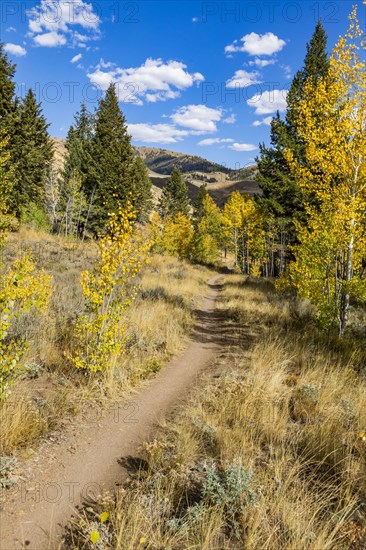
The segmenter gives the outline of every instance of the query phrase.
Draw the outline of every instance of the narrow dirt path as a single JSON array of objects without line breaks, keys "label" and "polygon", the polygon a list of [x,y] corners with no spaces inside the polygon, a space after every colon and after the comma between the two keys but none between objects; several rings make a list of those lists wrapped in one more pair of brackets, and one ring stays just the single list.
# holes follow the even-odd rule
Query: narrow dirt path
[{"label": "narrow dirt path", "polygon": [[0,517],[0,550],[12,550],[26,548],[33,550],[54,550],[59,549],[64,528],[78,504],[106,489],[111,490],[128,475],[121,464],[127,457],[135,455],[140,445],[151,437],[158,421],[184,398],[204,368],[208,366],[222,345],[222,314],[215,310],[215,302],[221,287],[219,283],[220,275],[216,275],[208,282],[209,290],[200,310],[196,312],[196,326],[184,354],[168,364],[134,396],[116,406],[102,418],[76,425],[60,440],[51,445],[33,462],[29,477],[13,491],[5,491],[5,499]]}]

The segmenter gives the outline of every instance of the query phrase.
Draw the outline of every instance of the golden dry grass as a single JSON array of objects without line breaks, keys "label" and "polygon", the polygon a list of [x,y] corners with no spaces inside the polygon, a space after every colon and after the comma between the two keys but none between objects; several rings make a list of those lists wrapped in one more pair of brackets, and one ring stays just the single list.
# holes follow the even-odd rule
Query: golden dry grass
[{"label": "golden dry grass", "polygon": [[[233,549],[299,550],[305,548],[312,550],[360,550],[366,546],[366,405],[365,350],[355,341],[348,341],[337,349],[327,344],[311,321],[311,312],[306,304],[296,304],[284,300],[275,294],[270,283],[247,281],[241,276],[228,276],[220,307],[241,327],[241,345],[227,350],[227,355],[219,360],[214,368],[215,376],[208,377],[172,422],[167,420],[156,439],[145,446],[140,471],[132,473],[132,481],[121,490],[116,501],[110,499],[97,505],[95,512],[87,511],[79,523],[74,544],[79,548],[90,548],[90,529],[97,530],[106,548],[129,550],[137,548],[160,549]],[[106,510],[110,513],[109,521],[102,526],[96,514]]]},{"label": "golden dry grass", "polygon": [[211,273],[207,268],[191,266],[175,258],[155,256],[143,271],[138,282],[141,289],[128,314],[128,344],[127,351],[108,372],[88,377],[71,367],[66,358],[72,339],[72,322],[83,310],[84,306],[81,293],[80,278],[81,271],[91,266],[96,253],[95,245],[69,240],[21,227],[19,233],[12,235],[3,253],[4,262],[9,262],[21,253],[30,250],[39,265],[54,277],[54,290],[49,310],[45,316],[36,316],[31,312],[16,320],[12,329],[13,335],[28,339],[29,345],[23,362],[26,366],[11,395],[0,407],[1,428],[0,453],[4,455],[14,452],[17,448],[33,444],[37,438],[58,427],[71,414],[78,414],[88,401],[102,405],[113,399],[117,399],[159,370],[168,358],[179,353],[183,348],[193,323],[193,310],[206,291],[206,282]]}]

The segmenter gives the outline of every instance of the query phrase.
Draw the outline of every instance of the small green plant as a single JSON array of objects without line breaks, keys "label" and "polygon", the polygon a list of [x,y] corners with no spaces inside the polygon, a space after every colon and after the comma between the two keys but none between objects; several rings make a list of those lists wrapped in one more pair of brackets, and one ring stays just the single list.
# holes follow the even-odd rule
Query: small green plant
[{"label": "small green plant", "polygon": [[24,377],[28,379],[35,379],[39,377],[40,375],[44,370],[44,364],[42,363],[36,362],[32,362],[25,365],[24,366]]},{"label": "small green plant", "polygon": [[161,361],[160,361],[156,358],[153,357],[149,359],[146,364],[147,373],[155,374],[156,373],[160,371],[162,367],[163,366]]},{"label": "small green plant", "polygon": [[258,500],[258,494],[253,487],[253,478],[251,470],[244,470],[240,460],[237,465],[229,464],[222,469],[218,469],[216,463],[210,464],[207,470],[202,490],[203,503],[209,506],[218,506],[223,508],[227,526],[235,535],[238,539],[242,533],[242,529],[239,518],[246,507],[255,505]]},{"label": "small green plant", "polygon": [[30,203],[25,210],[21,213],[21,223],[40,231],[51,231],[51,225],[48,217],[46,213],[43,208],[38,205],[34,203]]},{"label": "small green plant", "polygon": [[201,436],[204,442],[211,446],[215,444],[217,436],[217,430],[216,426],[209,425],[204,419],[198,417],[193,419],[192,423],[196,427],[198,432]]},{"label": "small green plant", "polygon": [[7,456],[0,456],[0,488],[6,489],[11,487],[16,484],[18,480],[16,475],[13,473],[17,466],[17,462],[13,457]]}]

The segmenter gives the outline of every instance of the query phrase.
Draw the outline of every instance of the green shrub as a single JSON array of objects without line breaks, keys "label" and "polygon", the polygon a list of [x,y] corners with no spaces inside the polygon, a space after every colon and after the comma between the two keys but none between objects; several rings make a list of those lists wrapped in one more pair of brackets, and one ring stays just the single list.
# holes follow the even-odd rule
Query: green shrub
[{"label": "green shrub", "polygon": [[211,506],[218,506],[223,508],[226,524],[230,531],[238,538],[242,535],[242,529],[240,517],[247,506],[253,506],[258,500],[258,496],[253,487],[253,479],[251,470],[245,470],[239,460],[238,465],[229,464],[223,469],[218,469],[216,463],[212,463],[207,469],[206,476],[202,488],[203,504]]},{"label": "green shrub", "polygon": [[42,231],[51,231],[51,225],[47,215],[42,207],[34,203],[30,203],[28,207],[22,211],[20,222],[34,229]]}]

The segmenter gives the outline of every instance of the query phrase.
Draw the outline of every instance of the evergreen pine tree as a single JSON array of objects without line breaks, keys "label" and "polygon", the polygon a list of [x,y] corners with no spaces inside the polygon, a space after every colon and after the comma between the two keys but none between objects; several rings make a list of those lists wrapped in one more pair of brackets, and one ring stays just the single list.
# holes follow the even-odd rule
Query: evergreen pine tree
[{"label": "evergreen pine tree", "polygon": [[41,208],[44,194],[45,179],[53,157],[53,147],[52,142],[48,134],[48,124],[42,112],[41,104],[37,102],[33,91],[30,89],[19,108],[19,115],[16,127],[16,135],[14,139],[13,152],[14,160],[17,166],[17,182],[14,188],[13,195],[13,206],[18,215],[32,203]]},{"label": "evergreen pine tree", "polygon": [[292,221],[294,218],[303,220],[305,215],[302,194],[296,182],[291,174],[283,153],[286,148],[290,148],[298,159],[303,158],[303,149],[302,144],[298,137],[294,120],[295,110],[302,98],[305,81],[309,78],[317,79],[326,75],[329,67],[326,50],[327,40],[326,34],[321,22],[319,20],[312,38],[307,45],[307,52],[304,63],[304,67],[296,73],[291,85],[287,98],[287,110],[285,120],[281,119],[279,113],[271,120],[271,144],[268,148],[264,144],[260,144],[260,156],[256,159],[259,171],[258,182],[264,195],[259,199],[265,210],[277,219],[278,238],[281,242],[281,246],[285,246],[289,242],[294,242],[295,233]]},{"label": "evergreen pine tree", "polygon": [[90,222],[93,231],[99,231],[103,229],[108,219],[108,214],[116,211],[118,204],[126,204],[132,196],[133,191],[130,179],[131,168],[133,161],[133,152],[127,130],[126,120],[119,107],[118,100],[114,84],[111,84],[106,92],[105,97],[101,99],[96,115],[95,128],[91,151],[94,162],[95,173],[87,183],[86,191],[88,200],[94,193],[94,209],[93,218]]},{"label": "evergreen pine tree", "polygon": [[6,134],[10,135],[9,123],[14,116],[16,109],[16,103],[14,98],[15,94],[15,85],[13,80],[15,73],[16,66],[10,62],[2,44],[0,41],[0,130],[4,136]]},{"label": "evergreen pine tree", "polygon": [[170,216],[174,216],[181,212],[188,217],[190,212],[190,205],[187,186],[183,178],[181,173],[177,167],[174,167],[170,177],[167,182],[166,186],[164,187],[162,195],[159,202],[159,212],[162,218],[165,219]]},{"label": "evergreen pine tree", "polygon": [[194,204],[192,217],[193,223],[195,230],[196,230],[205,213],[204,202],[208,195],[207,183],[200,185],[198,194]]},{"label": "evergreen pine tree", "polygon": [[94,125],[94,117],[87,109],[84,102],[82,104],[80,110],[75,116],[75,122],[70,128],[66,140],[66,145],[67,153],[63,173],[63,177],[66,181],[75,176],[75,171],[80,175],[84,184],[89,177],[90,179],[93,169],[93,158],[91,152],[91,146],[93,137]]},{"label": "evergreen pine tree", "polygon": [[143,161],[140,157],[136,157],[131,167],[130,180],[132,188],[132,192],[131,201],[137,212],[137,217],[138,221],[146,221],[152,208],[152,188],[151,181],[149,177],[148,171]]},{"label": "evergreen pine tree", "polygon": [[325,77],[329,69],[329,63],[327,53],[327,35],[321,21],[318,21],[313,35],[310,41],[306,46],[307,51],[304,62],[304,67],[296,73],[291,85],[287,98],[287,108],[285,120],[285,126],[288,136],[288,140],[292,141],[291,145],[295,153],[303,156],[297,135],[295,120],[295,112],[299,103],[303,99],[304,93],[304,86],[307,79],[312,79],[316,81],[320,78]]},{"label": "evergreen pine tree", "polygon": [[288,130],[285,124],[281,119],[279,113],[272,119],[270,132],[271,140],[271,145],[268,149],[264,144],[260,144],[260,156],[257,160],[259,172],[258,181],[264,195],[259,200],[267,213],[271,213],[277,218],[281,218],[283,224],[292,235],[294,232],[292,219],[302,217],[304,213],[303,206],[302,195],[296,183],[291,175],[290,170],[283,154],[285,148],[289,146],[289,135]]},{"label": "evergreen pine tree", "polygon": [[85,234],[88,229],[89,218],[93,218],[94,214],[97,215],[96,198],[96,172],[94,159],[92,153],[92,149],[95,121],[95,116],[87,110],[85,103],[81,103],[80,111],[76,113],[74,123],[70,126],[66,140],[66,147],[67,153],[62,175],[61,196],[61,201],[63,214],[61,227],[68,233],[68,227],[74,223],[69,214],[70,204],[75,204],[75,191],[77,196],[79,206],[77,214],[77,220],[75,224],[77,227],[77,233]]},{"label": "evergreen pine tree", "polygon": [[2,242],[1,235],[2,231],[6,228],[7,224],[6,215],[8,212],[12,190],[14,183],[14,166],[11,162],[11,155],[7,148],[9,137],[4,138],[0,138],[0,247]]},{"label": "evergreen pine tree", "polygon": [[0,208],[4,212],[5,206],[11,211],[11,205],[10,201],[11,197],[9,190],[14,188],[17,178],[17,173],[15,164],[13,151],[14,147],[14,139],[17,115],[17,101],[15,98],[15,85],[13,80],[15,72],[16,66],[10,62],[2,44],[0,41],[0,134],[1,152],[2,160],[0,177],[4,180],[0,182],[0,195],[5,197],[5,189],[7,189],[7,198]]},{"label": "evergreen pine tree", "polygon": [[307,45],[307,52],[304,64],[304,82],[308,77],[317,79],[321,77],[325,77],[327,75],[329,68],[329,62],[327,52],[327,37],[326,32],[320,20],[319,20],[312,38]]}]

